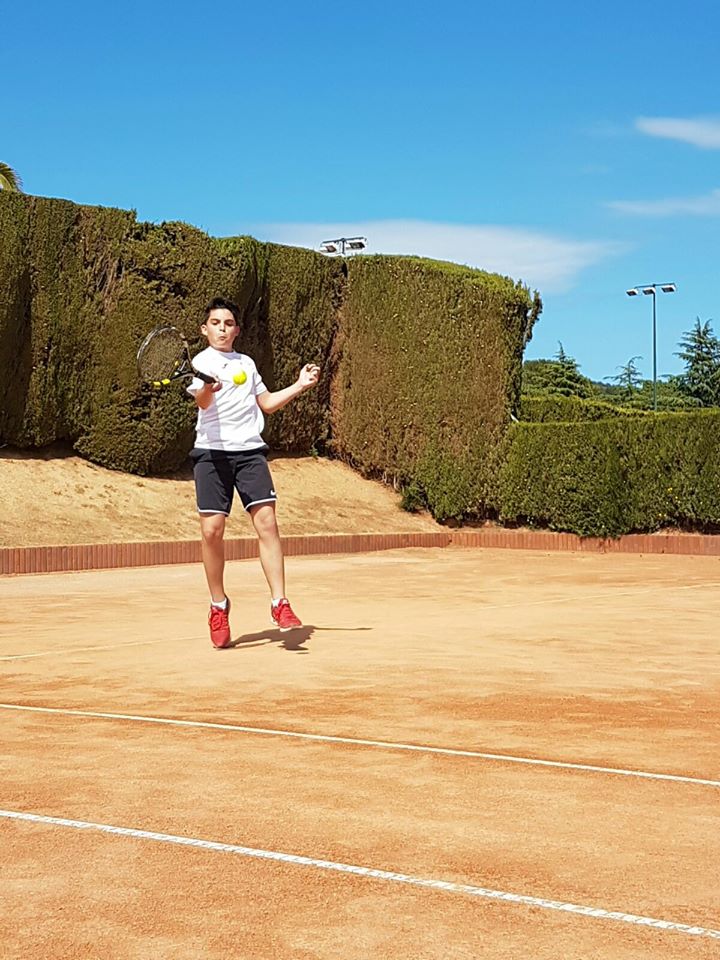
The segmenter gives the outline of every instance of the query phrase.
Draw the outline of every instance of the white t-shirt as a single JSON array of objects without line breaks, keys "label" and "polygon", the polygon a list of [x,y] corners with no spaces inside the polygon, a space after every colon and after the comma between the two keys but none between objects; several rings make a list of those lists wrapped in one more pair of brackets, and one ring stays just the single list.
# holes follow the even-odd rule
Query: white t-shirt
[{"label": "white t-shirt", "polygon": [[[193,358],[193,364],[199,371],[223,381],[221,389],[212,395],[213,399],[207,409],[198,408],[195,447],[202,449],[237,451],[253,449],[265,445],[261,435],[264,425],[264,418],[256,399],[258,395],[268,391],[251,357],[233,351],[225,352],[208,347]],[[193,378],[186,390],[194,397],[205,384],[198,378]],[[232,382],[232,377],[243,370],[248,378],[240,386]]]}]

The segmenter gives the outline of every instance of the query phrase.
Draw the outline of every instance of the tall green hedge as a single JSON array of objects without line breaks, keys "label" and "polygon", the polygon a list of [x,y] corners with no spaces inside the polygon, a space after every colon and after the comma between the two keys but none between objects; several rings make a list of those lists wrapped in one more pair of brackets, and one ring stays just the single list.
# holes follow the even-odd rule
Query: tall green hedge
[{"label": "tall green hedge", "polygon": [[654,531],[667,526],[714,532],[720,530],[720,410],[574,423],[520,423],[513,426],[507,437],[505,462],[499,476],[496,505],[499,517],[505,522],[522,523],[574,532],[586,536],[612,537],[634,531]]},{"label": "tall green hedge", "polygon": [[527,288],[502,276],[417,258],[361,257],[350,260],[347,295],[342,307],[337,375],[333,387],[333,450],[367,474],[386,477],[412,490],[417,501],[426,503],[439,520],[484,513],[498,468],[501,443],[520,388],[522,351],[540,309],[539,299],[532,300]]},{"label": "tall green hedge", "polygon": [[0,250],[0,335],[3,343],[0,430],[5,440],[24,446],[41,446],[59,439],[76,436],[92,414],[96,393],[95,365],[97,357],[96,347],[103,325],[105,296],[114,279],[120,246],[134,219],[125,211],[82,207],[62,200],[47,200],[3,193],[0,197],[0,226],[3,240]]},{"label": "tall green hedge", "polygon": [[295,381],[303,364],[313,362],[322,367],[324,374],[318,386],[267,420],[265,436],[272,447],[296,451],[325,450],[331,435],[330,408],[330,386],[332,378],[332,353],[344,291],[345,277],[342,260],[325,258],[309,250],[265,243],[261,248],[262,286],[258,317],[255,357],[269,390],[279,389]]},{"label": "tall green hedge", "polygon": [[254,357],[271,390],[290,384],[304,362],[317,361],[325,370],[320,386],[268,420],[266,435],[273,447],[291,451],[330,450],[368,472],[409,485],[440,519],[483,512],[497,467],[502,438],[518,396],[523,347],[541,307],[522,286],[502,277],[418,258],[362,257],[348,263],[304,250],[259,242],[246,236],[217,240],[184,223],[139,224],[133,213],[1,192],[0,301],[1,441],[30,448],[66,439],[83,455],[107,466],[139,473],[170,472],[184,460],[192,440],[195,409],[180,388],[157,392],[138,383],[134,357],[148,329],[165,321],[179,326],[199,349],[203,305],[215,294],[235,299],[244,314],[238,348]]},{"label": "tall green hedge", "polygon": [[31,261],[29,256],[31,229],[31,207],[21,195],[0,190],[0,437],[12,438],[17,442],[22,433],[24,406],[33,365],[30,341],[30,311],[32,278]]},{"label": "tall green hedge", "polygon": [[138,345],[150,329],[160,323],[173,323],[187,335],[193,348],[200,348],[199,325],[205,303],[218,289],[226,290],[238,283],[237,265],[223,256],[212,240],[200,231],[179,222],[158,225],[134,224],[122,247],[116,287],[107,298],[98,337],[92,343],[96,368],[92,410],[74,444],[79,452],[106,465],[139,473],[156,473],[175,469],[185,459],[192,437],[195,413],[181,387],[159,392],[138,382],[135,360]]},{"label": "tall green hedge", "polygon": [[[159,393],[139,383],[134,360],[138,345],[151,327],[166,322],[179,326],[198,350],[204,345],[199,332],[204,306],[212,296],[222,295],[237,301],[243,314],[243,329],[237,347],[255,357],[271,389],[294,381],[303,362],[330,356],[343,280],[342,265],[306,251],[263,244],[246,237],[219,241],[184,223],[139,224],[131,212],[1,192],[0,205],[0,440],[20,447],[40,447],[61,439],[70,442],[83,456],[110,467],[140,473],[171,472],[182,463],[191,444],[196,411],[180,387]],[[306,451],[325,442],[330,431],[328,384],[311,396],[303,397],[291,414],[283,412],[269,420],[269,441],[281,449]]]}]

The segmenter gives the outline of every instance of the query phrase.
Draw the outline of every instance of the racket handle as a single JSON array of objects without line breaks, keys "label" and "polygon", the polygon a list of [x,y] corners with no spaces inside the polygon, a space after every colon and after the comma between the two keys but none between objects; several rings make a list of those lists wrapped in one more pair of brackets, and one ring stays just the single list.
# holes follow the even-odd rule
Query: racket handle
[{"label": "racket handle", "polygon": [[194,369],[194,375],[205,383],[208,384],[214,384],[217,382],[216,378],[205,374],[199,371]]}]

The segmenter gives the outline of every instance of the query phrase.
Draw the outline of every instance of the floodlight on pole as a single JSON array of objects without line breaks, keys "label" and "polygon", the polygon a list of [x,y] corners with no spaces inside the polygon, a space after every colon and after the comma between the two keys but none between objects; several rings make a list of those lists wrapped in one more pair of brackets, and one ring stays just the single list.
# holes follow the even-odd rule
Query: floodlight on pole
[{"label": "floodlight on pole", "polygon": [[641,292],[645,295],[653,296],[653,312],[652,316],[653,332],[653,407],[655,412],[657,412],[657,331],[656,314],[657,292],[658,287],[664,293],[674,293],[676,290],[676,283],[655,283],[651,284],[640,285],[626,290],[628,296],[636,296]]},{"label": "floodlight on pole", "polygon": [[327,254],[333,255],[338,254],[344,257],[346,250],[358,252],[357,251],[365,249],[367,245],[367,238],[363,237],[343,237],[335,239],[323,241],[320,245],[320,251]]}]

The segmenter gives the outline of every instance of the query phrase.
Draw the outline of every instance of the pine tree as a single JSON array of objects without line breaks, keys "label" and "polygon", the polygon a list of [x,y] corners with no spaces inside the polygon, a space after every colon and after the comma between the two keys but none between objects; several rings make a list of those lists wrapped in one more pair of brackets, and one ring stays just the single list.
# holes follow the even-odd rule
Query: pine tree
[{"label": "pine tree", "polygon": [[593,394],[592,382],[580,373],[577,361],[566,353],[561,342],[558,351],[553,360],[545,359],[525,362],[523,369],[523,392],[529,395],[541,395],[558,394],[586,398]]},{"label": "pine tree", "polygon": [[695,326],[682,337],[679,344],[682,349],[676,355],[685,362],[685,370],[680,379],[680,386],[684,394],[704,407],[720,406],[720,339],[714,335],[710,319],[701,324],[700,318],[696,318]]},{"label": "pine tree", "polygon": [[622,390],[621,396],[624,401],[630,400],[638,391],[642,386],[644,381],[635,361],[643,358],[639,356],[629,358],[627,364],[617,367],[618,374],[612,377],[606,377],[605,379],[610,381]]}]

